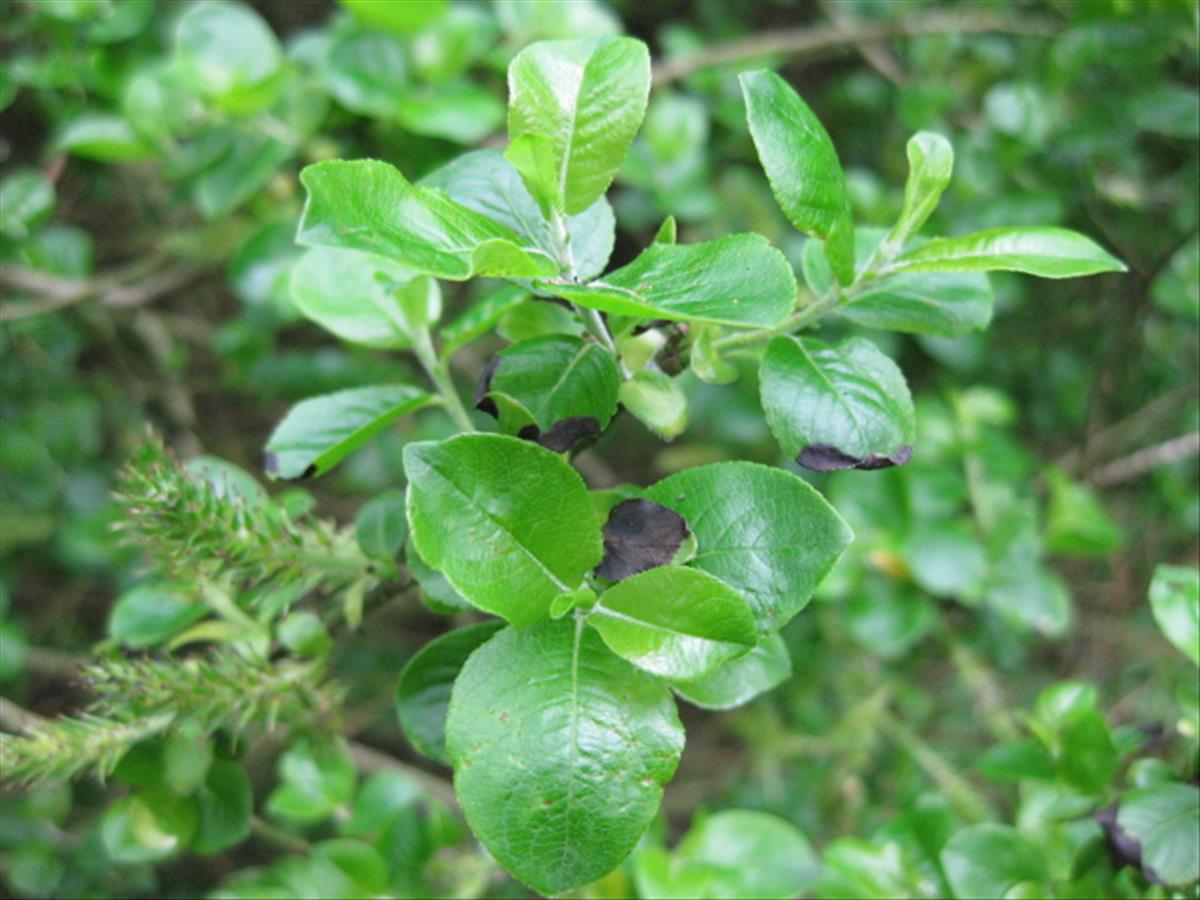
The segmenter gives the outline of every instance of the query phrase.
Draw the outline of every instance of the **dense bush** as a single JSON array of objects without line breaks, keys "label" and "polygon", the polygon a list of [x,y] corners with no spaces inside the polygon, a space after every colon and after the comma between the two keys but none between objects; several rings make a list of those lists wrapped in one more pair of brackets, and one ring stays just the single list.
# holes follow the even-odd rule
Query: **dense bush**
[{"label": "dense bush", "polygon": [[590,0],[341,0],[341,4],[41,0],[3,5],[2,65],[0,575],[0,878],[15,896],[93,896],[1064,897],[1200,897],[1200,497],[1194,467],[1200,444],[1200,105],[1196,2],[604,4]]}]

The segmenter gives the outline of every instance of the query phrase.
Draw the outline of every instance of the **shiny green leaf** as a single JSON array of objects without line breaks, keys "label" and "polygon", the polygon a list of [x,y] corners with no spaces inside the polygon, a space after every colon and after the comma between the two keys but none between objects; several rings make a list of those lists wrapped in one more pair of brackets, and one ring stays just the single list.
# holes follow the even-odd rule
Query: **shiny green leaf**
[{"label": "shiny green leaf", "polygon": [[382,385],[347,390],[308,399],[294,406],[276,427],[265,447],[265,468],[270,477],[286,479],[317,477],[326,473],[380,431],[398,418],[434,403],[436,398],[420,389],[407,385]]},{"label": "shiny green leaf", "polygon": [[1068,278],[1115,271],[1127,271],[1125,266],[1090,239],[1076,232],[1060,228],[1027,226],[995,228],[958,237],[932,239],[900,256],[885,272],[908,271],[939,271],[948,272],[1015,271],[1046,278]]},{"label": "shiny green leaf", "polygon": [[719,580],[699,570],[673,566],[659,566],[624,579],[604,592],[588,618],[613,652],[649,673],[674,680],[689,681],[706,676],[721,665],[747,653],[757,639],[752,611],[740,594]]},{"label": "shiny green leaf", "polygon": [[738,707],[787,680],[792,674],[791,660],[782,638],[776,634],[764,639],[744,656],[724,663],[700,679],[685,683],[673,683],[672,687],[677,695],[692,704],[705,709],[722,710]]},{"label": "shiny green leaf", "polygon": [[706,571],[742,592],[751,605],[761,635],[774,633],[802,609],[852,538],[849,528],[823,498],[803,480],[784,471],[746,462],[728,462],[690,468],[664,479],[646,491],[646,498],[680,512],[699,545],[688,565]]},{"label": "shiny green leaf", "polygon": [[500,615],[515,625],[527,625],[546,617],[551,603],[559,594],[575,590],[602,557],[600,522],[581,477],[555,453],[528,442],[506,436],[469,434],[443,441],[409,444],[404,450],[404,466],[409,482],[408,506],[412,542],[423,559],[433,568],[442,571],[456,591],[480,609]]},{"label": "shiny green leaf", "polygon": [[683,730],[666,686],[613,654],[594,631],[570,617],[520,630],[506,629],[470,656],[454,687],[447,720],[447,746],[455,771],[455,787],[472,830],[501,865],[538,892],[551,896],[593,881],[611,871],[628,855],[656,813],[664,785],[673,774],[685,741]]},{"label": "shiny green leaf", "polygon": [[872,457],[901,461],[896,458],[906,446],[910,449],[915,436],[914,410],[908,387],[898,367],[869,340],[854,337],[832,346],[810,339],[779,336],[770,341],[761,366],[760,393],[768,425],[786,453],[812,469],[818,466],[806,464],[806,455],[814,447],[830,447],[869,466]]},{"label": "shiny green leaf", "polygon": [[300,178],[309,194],[296,240],[303,245],[351,249],[377,254],[414,270],[449,280],[464,280],[477,276],[516,278],[544,278],[558,274],[557,264],[541,250],[522,246],[522,240],[509,229],[449,199],[442,191],[411,185],[398,170],[388,164],[371,160],[319,162],[302,170]]},{"label": "shiny green leaf", "polygon": [[1043,882],[1047,876],[1046,862],[1040,850],[1010,826],[990,823],[969,826],[952,836],[941,854],[941,862],[954,896],[963,900],[993,900],[1005,897],[1014,886],[1023,882]]},{"label": "shiny green leaf", "polygon": [[1153,871],[1156,880],[1164,884],[1184,886],[1200,879],[1200,791],[1195,785],[1174,783],[1157,785],[1122,793],[1117,815],[1117,825],[1141,844],[1141,862],[1147,871]]},{"label": "shiny green leaf", "polygon": [[428,643],[410,659],[401,673],[396,690],[396,710],[402,730],[412,745],[423,755],[448,765],[450,761],[445,745],[446,716],[453,684],[469,656],[503,627],[503,622],[489,621],[460,628],[443,635]]},{"label": "shiny green leaf", "polygon": [[742,73],[739,77],[746,106],[749,129],[776,200],[793,225],[799,230],[823,240],[831,267],[842,284],[849,284],[854,280],[855,262],[854,228],[844,175],[833,144],[817,117],[795,91],[778,74],[765,70]]},{"label": "shiny green leaf", "polygon": [[698,244],[676,244],[654,243],[629,264],[587,284],[539,281],[536,287],[586,307],[614,314],[639,318],[705,322],[741,327],[772,327],[784,319],[792,309],[796,293],[795,276],[783,255],[758,234],[740,234]]},{"label": "shiny green leaf", "polygon": [[645,114],[650,84],[650,56],[645,44],[632,38],[604,37],[565,41],[538,42],[527,47],[509,64],[508,138],[520,149],[530,146],[526,138],[531,136],[550,165],[519,166],[533,196],[548,200],[550,206],[572,215],[585,211],[603,196],[621,164]]},{"label": "shiny green leaf", "polygon": [[293,302],[304,316],[343,340],[382,349],[399,349],[411,346],[414,335],[420,328],[435,322],[440,315],[441,295],[436,281],[379,256],[355,251],[318,247],[306,251],[291,272],[291,294]]}]

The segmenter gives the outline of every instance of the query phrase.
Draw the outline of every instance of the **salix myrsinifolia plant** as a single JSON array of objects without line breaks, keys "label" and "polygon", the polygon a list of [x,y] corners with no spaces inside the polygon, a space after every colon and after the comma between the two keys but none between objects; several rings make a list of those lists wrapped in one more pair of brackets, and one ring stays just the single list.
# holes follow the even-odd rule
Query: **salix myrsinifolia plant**
[{"label": "salix myrsinifolia plant", "polygon": [[[851,531],[820,494],[793,473],[746,462],[704,464],[652,484],[591,493],[569,461],[572,449],[603,432],[620,406],[668,440],[686,428],[686,400],[662,351],[665,344],[703,380],[720,383],[736,378],[728,353],[760,353],[761,398],[767,422],[785,452],[809,470],[874,469],[905,464],[917,450],[912,400],[896,363],[864,338],[830,344],[799,334],[830,315],[871,327],[948,337],[987,326],[991,313],[990,269],[1059,278],[1122,270],[1123,265],[1083,235],[1057,228],[1018,227],[926,239],[917,236],[950,179],[954,154],[944,137],[921,132],[908,143],[910,170],[902,213],[889,230],[856,226],[839,158],[820,121],[781,77],[764,70],[741,75],[749,129],[776,199],[794,226],[811,237],[803,256],[804,293],[785,257],[758,234],[737,234],[698,244],[678,244],[672,219],[630,264],[607,272],[615,219],[605,195],[645,114],[650,85],[648,49],[631,38],[536,42],[517,55],[509,69],[508,149],[471,151],[414,184],[389,164],[371,160],[321,162],[302,171],[308,197],[297,240],[309,249],[293,273],[293,299],[306,316],[346,341],[414,353],[433,390],[399,384],[357,388],[306,400],[293,408],[267,444],[267,471],[279,478],[318,477],[394,420],[422,408],[441,405],[461,434],[406,446],[408,560],[416,578],[444,577],[453,605],[503,619],[453,631],[423,648],[402,673],[398,690],[400,722],[418,750],[454,767],[456,791],[472,830],[502,865],[538,892],[556,894],[602,877],[627,857],[653,816],[685,743],[673,695],[707,708],[735,707],[786,678],[791,666],[777,633],[805,604],[851,539]],[[557,327],[509,345],[481,371],[474,406],[494,419],[499,433],[480,433],[451,380],[447,361],[457,348],[489,331],[530,294],[568,306]],[[483,277],[511,282],[444,326],[438,282]]]}]

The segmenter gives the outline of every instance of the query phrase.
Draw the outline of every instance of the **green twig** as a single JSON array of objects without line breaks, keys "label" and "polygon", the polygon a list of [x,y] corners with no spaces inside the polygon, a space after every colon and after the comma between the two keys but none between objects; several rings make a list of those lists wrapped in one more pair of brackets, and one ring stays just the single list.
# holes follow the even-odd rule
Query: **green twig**
[{"label": "green twig", "polygon": [[474,432],[475,428],[452,381],[446,362],[435,352],[430,334],[426,327],[420,327],[413,336],[413,350],[422,367],[440,395],[443,407],[461,432]]}]

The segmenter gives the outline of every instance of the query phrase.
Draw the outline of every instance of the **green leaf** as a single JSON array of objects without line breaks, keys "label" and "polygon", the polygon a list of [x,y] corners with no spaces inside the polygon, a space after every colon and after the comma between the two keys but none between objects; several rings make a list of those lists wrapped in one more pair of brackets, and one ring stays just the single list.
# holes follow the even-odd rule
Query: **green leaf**
[{"label": "green leaf", "polygon": [[401,349],[411,347],[416,331],[438,320],[441,308],[441,295],[436,281],[376,255],[354,251],[320,247],[307,250],[292,270],[291,291],[294,304],[304,316],[343,340],[381,349]]},{"label": "green leaf", "polygon": [[[510,62],[508,77],[509,89],[508,132],[511,143],[520,148],[529,146],[527,135],[542,148],[538,153],[548,159],[531,170],[529,166],[519,166],[533,195],[550,201],[550,205],[572,215],[584,211],[604,195],[623,160],[645,114],[650,84],[650,55],[644,43],[631,38],[603,37],[576,40],[538,42],[527,47]],[[530,171],[540,172],[536,178],[530,178]]]},{"label": "green leaf", "polygon": [[704,570],[742,592],[750,603],[761,635],[774,633],[801,610],[852,538],[849,528],[823,498],[808,483],[786,472],[747,462],[727,462],[691,468],[664,479],[646,491],[646,498],[680,512],[698,541],[697,552],[688,565]]},{"label": "green leaf", "polygon": [[902,255],[883,271],[939,271],[946,272],[1015,271],[1046,278],[1069,278],[1113,271],[1126,272],[1125,265],[1109,254],[1090,239],[1076,232],[1059,228],[1030,226],[995,228],[958,237],[932,239]]},{"label": "green leaf", "polygon": [[422,0],[418,3],[397,3],[393,0],[339,0],[342,6],[349,10],[355,18],[367,25],[401,34],[413,34],[429,26],[446,13],[446,0]]},{"label": "green leaf", "polygon": [[467,626],[442,635],[424,646],[406,665],[400,675],[396,691],[396,709],[402,730],[414,748],[427,757],[449,765],[445,740],[447,711],[454,682],[469,656],[503,627],[503,622],[491,621]]},{"label": "green leaf", "polygon": [[990,823],[969,826],[956,833],[941,852],[942,867],[955,897],[961,900],[993,900],[1005,897],[1010,889],[1022,882],[1042,882],[1047,878],[1046,862],[1040,851],[1010,826]]},{"label": "green leaf", "polygon": [[148,583],[133,588],[121,595],[114,606],[109,621],[109,634],[114,640],[131,649],[143,649],[161,644],[183,629],[206,616],[208,607],[191,596],[180,586],[161,583]]},{"label": "green leaf", "polygon": [[1103,715],[1096,709],[1080,709],[1073,712],[1059,727],[1057,760],[1061,779],[1086,793],[1101,793],[1108,787],[1120,764],[1120,758]]},{"label": "green leaf", "polygon": [[291,479],[317,477],[324,474],[399,417],[428,406],[437,400],[431,395],[410,385],[380,385],[346,390],[307,399],[294,406],[274,430],[265,447],[265,469],[272,478]]},{"label": "green leaf", "polygon": [[[553,257],[555,253],[555,244],[550,228],[518,172],[499,150],[483,149],[466,153],[422,179],[419,186],[441,189],[454,201],[508,228],[522,239],[527,246],[534,247]],[[591,279],[603,271],[611,254],[615,237],[615,219],[609,202],[602,197],[582,212],[567,218],[567,226],[575,269],[574,276],[580,279]]]},{"label": "green leaf", "polygon": [[1044,536],[1047,550],[1053,553],[1084,556],[1103,556],[1118,548],[1122,542],[1122,534],[1095,493],[1088,486],[1071,480],[1058,470],[1052,468],[1045,474],[1050,490],[1050,499]]},{"label": "green leaf", "polygon": [[[988,327],[992,317],[993,293],[987,274],[980,272],[901,272],[860,281],[836,308],[838,315],[859,325],[890,330],[947,337],[955,337]],[[809,240],[802,251],[802,265],[805,281],[815,296],[823,296],[833,288],[833,276],[819,242]],[[871,257],[886,234],[881,228],[858,228],[855,234],[857,256],[865,262]]]},{"label": "green leaf", "polygon": [[705,676],[722,664],[745,654],[756,642],[755,620],[746,602],[733,588],[699,570],[673,566],[661,566],[626,578],[605,591],[587,619],[614,652],[650,674],[685,682]]},{"label": "green leaf", "polygon": [[406,498],[402,490],[392,489],[380,493],[361,507],[355,518],[355,532],[360,549],[369,556],[390,560],[394,559],[404,544],[407,534]]},{"label": "green leaf", "polygon": [[524,246],[511,230],[449,199],[442,191],[411,185],[398,170],[388,164],[371,160],[343,161],[335,160],[308,166],[299,175],[309,194],[296,239],[303,245],[358,250],[382,256],[417,271],[450,280],[464,280],[477,276],[516,278],[546,278],[557,274],[559,268],[552,258],[539,249]]},{"label": "green leaf", "polygon": [[48,216],[55,204],[55,189],[53,183],[38,171],[21,169],[5,176],[0,182],[0,232],[15,240],[21,240],[29,236],[33,228]]},{"label": "green leaf", "polygon": [[1193,567],[1182,567],[1163,564],[1156,568],[1149,592],[1150,603],[1155,620],[1164,637],[1200,667],[1200,573]]},{"label": "green leaf", "polygon": [[1200,807],[1200,789],[1191,784],[1157,784],[1147,788],[1125,792],[1121,797],[1116,824],[1141,844],[1142,865],[1148,874],[1152,871],[1156,880],[1167,885],[1187,885],[1200,879]]},{"label": "green leaf", "polygon": [[914,410],[908,387],[898,367],[869,340],[852,337],[833,347],[814,340],[781,335],[771,340],[761,365],[760,396],[769,427],[785,452],[806,467],[824,471],[834,468],[877,468],[908,461],[915,432]]},{"label": "green leaf", "polygon": [[341,808],[349,806],[353,796],[356,779],[354,764],[344,746],[339,743],[311,744],[305,740],[293,745],[279,760],[280,783],[267,798],[266,810],[274,817],[302,824],[310,824],[322,821]]},{"label": "green leaf", "polygon": [[627,411],[662,438],[672,440],[684,431],[687,425],[687,398],[676,381],[657,370],[639,370],[632,378],[622,382],[619,389],[619,399]]},{"label": "green leaf", "polygon": [[250,780],[240,765],[233,761],[218,759],[209,767],[204,783],[195,794],[198,816],[197,830],[190,849],[203,854],[218,852],[238,844],[249,834],[253,803]]},{"label": "green leaf", "polygon": [[86,113],[67,122],[58,133],[53,144],[61,150],[80,157],[106,163],[117,163],[139,160],[149,155],[149,151],[127,121],[119,116],[94,113]]},{"label": "green leaf", "polygon": [[931,132],[918,132],[908,142],[906,149],[909,166],[909,173],[905,188],[904,202],[901,213],[886,239],[886,246],[898,251],[910,237],[918,233],[937,206],[943,192],[950,182],[954,161],[953,148],[944,136]]},{"label": "green leaf", "polygon": [[675,694],[694,705],[709,710],[724,710],[738,707],[787,680],[792,674],[791,660],[784,642],[778,635],[771,635],[754,647],[744,656],[724,663],[700,679],[684,683],[672,683]]},{"label": "green leaf", "polygon": [[489,333],[506,314],[528,299],[528,295],[514,285],[508,285],[490,293],[467,308],[456,318],[442,326],[439,330],[443,356],[446,356],[457,348]]},{"label": "green leaf", "polygon": [[213,99],[228,110],[241,113],[265,107],[274,99],[275,77],[281,70],[283,54],[278,41],[266,22],[249,6],[225,0],[203,0],[189,8],[179,20],[176,33],[176,55],[184,75],[198,92]]},{"label": "green leaf", "polygon": [[490,381],[491,390],[504,394],[521,404],[541,429],[548,429],[556,423],[568,418],[589,417],[596,419],[601,429],[606,428],[617,408],[620,375],[613,355],[595,342],[565,335],[548,335],[514,344],[497,355],[498,364]]},{"label": "green leaf", "polygon": [[481,609],[502,616],[515,625],[527,625],[545,618],[556,595],[577,589],[602,556],[599,520],[582,479],[560,456],[535,444],[505,436],[469,434],[443,441],[408,444],[403,453],[407,478],[409,519],[413,545],[428,564],[441,571],[459,594]]},{"label": "green leaf", "polygon": [[842,837],[831,842],[824,850],[822,875],[815,894],[825,900],[891,900],[898,897],[918,897],[925,893],[927,883],[908,853],[895,841],[869,842],[855,837]]},{"label": "green leaf", "polygon": [[540,289],[586,307],[613,314],[639,318],[711,323],[740,327],[774,327],[792,311],[796,293],[795,277],[783,254],[758,234],[740,234],[702,243],[684,245],[656,243],[645,249],[632,263],[588,284],[539,281],[534,284]]},{"label": "green leaf", "polygon": [[296,656],[327,656],[332,646],[332,639],[320,618],[314,613],[305,610],[290,613],[280,621],[277,627],[277,633],[281,644]]},{"label": "green leaf", "polygon": [[194,726],[186,726],[179,730],[171,732],[163,742],[163,780],[177,795],[187,795],[196,790],[205,779],[213,759],[214,751],[212,742]]},{"label": "green leaf", "polygon": [[1028,779],[1054,779],[1057,773],[1055,762],[1041,742],[1035,739],[1023,739],[993,745],[986,750],[978,763],[978,768],[985,777],[1000,782],[1012,782]]},{"label": "green leaf", "polygon": [[773,193],[782,210],[797,229],[823,240],[830,265],[840,282],[847,285],[854,281],[855,267],[854,229],[849,194],[835,148],[820,121],[799,95],[778,74],[765,70],[742,73],[739,77],[746,105],[749,129]]},{"label": "green leaf", "polygon": [[505,108],[503,102],[488,89],[468,81],[457,81],[452,83],[424,86],[406,95],[399,116],[399,121],[404,128],[416,134],[442,138],[466,145],[482,142],[504,123]]},{"label": "green leaf", "polygon": [[404,41],[385,32],[345,29],[333,37],[324,58],[323,73],[330,94],[349,110],[370,117],[395,120],[403,115],[406,101],[407,63]]},{"label": "green leaf", "polygon": [[281,165],[292,156],[292,148],[284,142],[264,134],[239,133],[234,136],[228,147],[213,164],[198,174],[191,184],[191,193],[198,208],[207,219],[216,219],[230,212],[266,187]]},{"label": "green leaf", "polygon": [[684,742],[684,733],[666,685],[614,655],[595,632],[571,617],[521,630],[506,629],[470,656],[454,686],[447,721],[447,746],[455,771],[455,787],[470,827],[494,857],[520,880],[548,897],[591,882],[611,871],[628,855],[656,813],[664,785],[674,773]]},{"label": "green leaf", "polygon": [[108,857],[112,862],[134,865],[160,861],[168,858],[180,850],[194,834],[196,826],[196,807],[191,801],[166,792],[144,792],[122,798],[108,808],[100,822],[99,833]]},{"label": "green leaf", "polygon": [[706,866],[711,873],[705,897],[751,900],[774,898],[785,900],[806,892],[818,879],[821,873],[820,861],[806,837],[794,825],[779,817],[768,813],[748,810],[727,810],[700,819],[682,840],[674,853],[689,864]]}]

